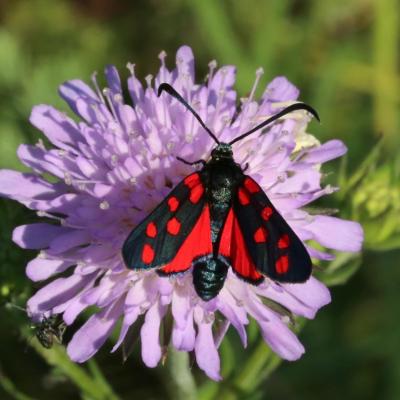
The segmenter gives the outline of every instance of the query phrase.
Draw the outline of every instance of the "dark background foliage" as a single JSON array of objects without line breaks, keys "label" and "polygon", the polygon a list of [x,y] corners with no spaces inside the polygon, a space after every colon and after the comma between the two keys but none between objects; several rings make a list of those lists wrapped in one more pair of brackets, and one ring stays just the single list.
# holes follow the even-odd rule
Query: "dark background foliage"
[{"label": "dark background foliage", "polygon": [[[339,257],[336,263],[322,265],[321,279],[332,286],[333,302],[302,330],[301,337],[308,351],[297,363],[284,363],[272,373],[278,361],[260,350],[257,333],[253,332],[249,349],[243,351],[235,334],[229,334],[221,349],[224,380],[220,385],[209,382],[193,367],[201,399],[372,399],[400,399],[400,325],[397,318],[400,301],[400,269],[398,265],[400,242],[399,134],[399,25],[400,5],[398,0],[339,0],[335,1],[271,0],[267,1],[157,0],[114,1],[104,0],[0,0],[0,168],[23,169],[14,155],[18,144],[24,142],[36,143],[41,136],[28,123],[30,109],[35,104],[50,103],[66,111],[68,107],[57,97],[57,87],[63,80],[79,77],[88,81],[91,73],[110,63],[117,65],[123,77],[127,77],[126,62],[135,62],[140,78],[157,71],[159,63],[157,56],[162,49],[168,53],[167,63],[172,67],[176,49],[182,44],[189,44],[194,49],[198,81],[205,75],[208,62],[213,59],[238,66],[237,88],[241,96],[249,92],[258,66],[264,67],[263,84],[277,75],[285,75],[302,90],[302,99],[317,108],[324,122],[320,125],[313,123],[310,129],[322,142],[335,137],[342,139],[350,148],[344,163],[332,162],[326,168],[328,182],[341,184],[342,192],[323,201],[323,205],[340,208],[342,217],[360,220],[366,231],[366,243],[362,255]],[[110,344],[93,361],[82,368],[67,361],[61,348],[46,353],[32,339],[26,314],[4,306],[9,301],[22,305],[36,287],[24,276],[24,265],[35,255],[17,248],[10,239],[13,226],[36,220],[36,215],[9,201],[0,200],[0,399],[128,399],[135,398],[152,399],[177,398],[170,384],[171,368],[161,366],[151,371],[142,365],[138,352],[123,366],[119,356],[108,354]]]}]

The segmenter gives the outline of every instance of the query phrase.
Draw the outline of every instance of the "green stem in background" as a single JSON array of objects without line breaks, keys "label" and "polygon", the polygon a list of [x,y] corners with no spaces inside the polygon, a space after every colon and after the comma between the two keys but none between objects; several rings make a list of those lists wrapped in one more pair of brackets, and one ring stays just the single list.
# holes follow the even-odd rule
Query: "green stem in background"
[{"label": "green stem in background", "polygon": [[98,385],[102,388],[102,392],[106,395],[107,400],[109,399],[112,400],[117,400],[120,398],[114,393],[112,388],[100,369],[98,365],[93,358],[88,362],[88,366],[96,385]]},{"label": "green stem in background", "polygon": [[164,380],[171,399],[176,400],[197,400],[197,390],[195,381],[191,372],[189,360],[189,356],[187,352],[180,352],[170,347],[168,349],[166,365],[166,373],[162,373],[161,376]]},{"label": "green stem in background", "polygon": [[196,19],[199,21],[198,26],[208,43],[214,54],[219,54],[219,60],[222,62],[229,62],[229,64],[234,64],[238,67],[240,74],[237,79],[237,86],[241,92],[245,92],[248,88],[249,77],[254,76],[255,69],[253,63],[249,60],[249,56],[244,50],[240,44],[235,30],[233,29],[231,21],[224,9],[223,2],[208,0],[196,0],[189,3],[190,7],[193,11]]},{"label": "green stem in background", "polygon": [[67,377],[89,398],[93,400],[118,400],[119,398],[112,390],[112,389],[106,381],[94,361],[89,362],[89,368],[94,376],[92,376],[82,367],[70,360],[63,346],[57,345],[54,346],[50,349],[45,349],[39,344],[37,340],[32,340],[30,343],[37,353],[51,366],[58,368]]},{"label": "green stem in background", "polygon": [[376,71],[375,76],[375,82],[373,95],[374,105],[374,122],[376,132],[383,132],[388,141],[387,145],[392,145],[399,144],[398,133],[398,111],[396,101],[397,93],[399,89],[391,79],[391,77],[396,75],[398,58],[398,46],[399,32],[398,28],[399,18],[399,8],[397,0],[380,0],[374,2],[375,23],[373,25],[373,54]]},{"label": "green stem in background", "polygon": [[[251,393],[254,393],[258,386],[270,376],[282,362],[283,360],[272,351],[262,338],[260,338],[255,348],[238,372],[229,383],[223,386],[219,392],[214,398],[220,400],[239,400],[245,398]],[[299,318],[296,322],[295,333],[299,334],[307,320]]]},{"label": "green stem in background", "polygon": [[14,399],[19,400],[35,400],[35,399],[24,394],[17,389],[12,381],[6,376],[4,374],[1,368],[0,369],[0,387],[2,387],[4,391]]},{"label": "green stem in background", "polygon": [[224,386],[215,398],[219,400],[233,400],[242,398],[255,390],[258,385],[264,380],[279,366],[282,361],[277,355],[276,356],[261,338],[256,347],[250,356],[246,361],[240,371],[233,379],[231,384]]}]

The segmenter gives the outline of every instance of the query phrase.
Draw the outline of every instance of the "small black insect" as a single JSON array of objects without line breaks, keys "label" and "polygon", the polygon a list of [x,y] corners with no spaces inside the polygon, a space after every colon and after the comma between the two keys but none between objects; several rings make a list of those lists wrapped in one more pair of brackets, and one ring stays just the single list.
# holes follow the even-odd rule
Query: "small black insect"
[{"label": "small black insect", "polygon": [[[41,322],[33,323],[31,326],[35,336],[39,342],[44,348],[48,349],[52,348],[53,344],[56,342],[62,345],[63,336],[66,330],[66,325],[61,318],[57,315],[52,315],[48,317],[42,316]],[[19,306],[11,303],[7,303],[7,306],[15,308],[27,314],[27,310]]]},{"label": "small black insect", "polygon": [[49,349],[53,347],[54,341],[62,345],[63,336],[66,329],[66,325],[57,315],[53,315],[49,317],[43,317],[40,323],[33,325],[34,332],[36,337],[40,343],[44,348]]},{"label": "small black insect", "polygon": [[275,281],[293,283],[306,281],[311,276],[312,266],[310,257],[302,242],[275,208],[259,185],[249,176],[245,175],[243,168],[234,161],[232,149],[233,144],[295,110],[307,110],[319,120],[317,112],[305,103],[294,103],[228,143],[221,143],[193,109],[170,84],[162,83],[157,91],[159,96],[164,91],[174,97],[188,109],[217,144],[213,150],[209,161],[201,160],[189,162],[178,157],[179,160],[189,165],[202,164],[202,169],[188,176],[172,190],[153,212],[142,221],[130,234],[123,245],[122,254],[128,268],[136,270],[145,270],[157,268],[159,274],[165,276],[184,272],[192,268],[194,288],[201,299],[208,301],[217,296],[224,284],[229,266],[241,278],[255,286],[264,280],[264,275]]}]

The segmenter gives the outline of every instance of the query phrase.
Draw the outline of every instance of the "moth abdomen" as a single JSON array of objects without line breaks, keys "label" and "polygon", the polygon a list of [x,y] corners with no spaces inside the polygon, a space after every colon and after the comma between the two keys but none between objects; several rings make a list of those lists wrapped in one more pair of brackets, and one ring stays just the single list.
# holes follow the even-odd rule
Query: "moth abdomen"
[{"label": "moth abdomen", "polygon": [[193,281],[194,287],[201,300],[208,301],[216,297],[223,287],[228,271],[228,265],[221,260],[209,257],[211,258],[201,259],[195,262],[193,268]]}]

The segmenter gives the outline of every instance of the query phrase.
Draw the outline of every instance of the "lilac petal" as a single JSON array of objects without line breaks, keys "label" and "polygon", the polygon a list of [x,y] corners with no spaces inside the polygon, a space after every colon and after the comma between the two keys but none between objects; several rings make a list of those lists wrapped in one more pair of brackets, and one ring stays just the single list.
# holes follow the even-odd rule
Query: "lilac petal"
[{"label": "lilac petal", "polygon": [[313,221],[304,228],[313,234],[315,240],[326,247],[342,251],[357,252],[361,250],[363,240],[364,236],[362,227],[359,223],[328,216],[316,216]]},{"label": "lilac petal", "polygon": [[184,77],[186,76],[189,77],[191,82],[193,82],[195,78],[194,63],[194,56],[192,50],[189,46],[181,46],[178,50],[176,56],[176,63],[179,76]]},{"label": "lilac petal", "polygon": [[188,318],[189,314],[192,309],[190,296],[189,292],[186,288],[177,285],[174,290],[172,294],[172,314],[174,318],[175,323],[178,329],[184,329],[188,322]]},{"label": "lilac petal", "polygon": [[22,163],[37,172],[42,173],[49,173],[61,179],[65,178],[64,166],[60,159],[58,160],[53,159],[49,162],[49,152],[37,146],[21,144],[18,148],[17,152],[18,156]]},{"label": "lilac petal", "polygon": [[50,242],[49,254],[56,255],[71,249],[78,246],[84,245],[90,242],[91,238],[90,239],[90,235],[87,231],[81,230],[73,230],[62,234],[58,234],[57,237]]},{"label": "lilac petal", "polygon": [[113,65],[107,65],[105,69],[105,73],[108,85],[113,94],[113,95],[122,93],[121,81],[119,75],[117,68]]},{"label": "lilac petal", "polygon": [[279,284],[272,283],[260,285],[254,289],[257,294],[270,299],[284,306],[293,313],[310,319],[314,318],[317,311],[331,301],[330,291],[320,282],[312,277],[309,280],[301,284]]},{"label": "lilac petal", "polygon": [[118,340],[112,349],[111,352],[115,352],[123,342],[128,332],[131,325],[135,323],[140,313],[140,309],[137,307],[131,307],[129,308],[125,308],[125,314],[120,333]]},{"label": "lilac petal", "polygon": [[209,92],[208,103],[216,106],[221,91],[225,91],[224,100],[225,105],[229,107],[234,105],[236,98],[236,93],[233,89],[236,77],[236,66],[227,65],[222,67],[216,72],[209,85]]},{"label": "lilac petal", "polygon": [[177,350],[189,352],[193,350],[195,346],[196,334],[194,327],[193,320],[193,309],[191,309],[187,315],[186,326],[182,329],[178,327],[176,323],[174,323],[172,334],[172,341],[173,345]]},{"label": "lilac petal", "polygon": [[18,227],[14,229],[12,239],[17,245],[23,248],[30,249],[40,249],[47,248],[54,238],[62,234],[67,233],[72,231],[68,228],[62,227],[61,226],[44,223],[34,223],[36,224],[23,225]]},{"label": "lilac petal", "polygon": [[271,81],[268,85],[263,95],[263,99],[273,102],[283,102],[297,99],[299,95],[299,91],[292,83],[288,81],[286,77],[282,76],[278,76]]},{"label": "lilac petal", "polygon": [[300,159],[304,162],[316,164],[320,164],[339,157],[347,152],[347,148],[342,141],[338,140],[331,140],[319,146],[311,149],[306,153],[306,155]]},{"label": "lilac petal", "polygon": [[87,322],[76,332],[67,347],[67,353],[72,360],[79,363],[85,362],[97,352],[110,335],[123,310],[122,302],[118,302],[111,307],[107,308],[100,312],[91,316]]},{"label": "lilac petal", "polygon": [[196,360],[198,365],[207,375],[207,376],[216,381],[218,381],[222,379],[220,375],[220,360],[219,356],[214,340],[212,332],[212,323],[203,322],[198,320],[198,318],[196,319],[198,330],[195,345],[195,350]]},{"label": "lilac petal", "polygon": [[19,201],[36,197],[43,196],[43,197],[56,194],[56,185],[49,183],[33,174],[25,173],[4,169],[0,171],[0,196],[11,198]]},{"label": "lilac petal", "polygon": [[26,268],[26,274],[31,280],[35,282],[47,279],[53,275],[60,273],[64,271],[74,264],[68,261],[64,261],[59,259],[47,259],[39,256],[29,262]]},{"label": "lilac petal", "polygon": [[66,324],[69,325],[73,324],[79,314],[85,309],[91,305],[87,303],[83,300],[85,299],[81,295],[72,300],[65,309],[65,310],[63,314],[63,319]]},{"label": "lilac petal", "polygon": [[75,113],[79,114],[79,113],[76,107],[76,101],[80,98],[82,98],[89,102],[94,102],[98,104],[99,100],[96,94],[87,84],[80,80],[71,80],[66,82],[59,87],[59,92],[60,96],[64,99]]},{"label": "lilac petal", "polygon": [[243,308],[237,305],[235,300],[232,296],[228,291],[224,291],[220,296],[218,300],[218,309],[229,321],[235,328],[239,335],[243,345],[243,347],[247,347],[247,334],[244,325],[249,323],[245,312]]},{"label": "lilac petal", "polygon": [[128,80],[128,89],[132,100],[134,105],[138,107],[139,107],[143,100],[144,96],[144,92],[143,87],[141,83],[136,77],[133,73]]},{"label": "lilac petal", "polygon": [[162,350],[159,339],[159,333],[161,321],[167,311],[167,307],[161,305],[159,301],[156,301],[149,309],[146,314],[145,321],[141,329],[141,340],[142,344],[141,349],[142,358],[145,365],[151,368],[156,367],[162,356]]},{"label": "lilac petal", "polygon": [[298,284],[282,284],[283,288],[297,299],[315,310],[317,310],[331,302],[331,297],[330,292],[326,286],[315,278],[311,276],[306,282]]},{"label": "lilac petal", "polygon": [[305,245],[306,248],[311,257],[316,258],[322,260],[331,261],[335,259],[335,256],[332,254],[327,253],[316,249],[310,246]]},{"label": "lilac petal", "polygon": [[42,288],[31,297],[27,303],[30,313],[35,314],[41,314],[53,308],[58,305],[63,303],[72,298],[92,279],[93,275],[83,276],[73,275],[67,278],[58,278]]},{"label": "lilac petal", "polygon": [[272,191],[274,193],[286,194],[287,193],[296,193],[311,192],[316,191],[320,189],[320,182],[321,174],[319,171],[312,169],[305,170],[299,171],[292,176],[288,178],[283,182],[275,186]]},{"label": "lilac petal", "polygon": [[78,128],[75,122],[64,114],[50,106],[46,105],[38,105],[33,108],[29,119],[31,124],[43,132],[51,142],[57,146],[63,143],[66,143],[74,147],[80,142],[84,141],[83,137]]},{"label": "lilac petal", "polygon": [[305,351],[304,347],[300,342],[297,337],[278,317],[274,317],[271,312],[270,321],[257,321],[261,329],[262,337],[274,352],[284,359],[291,361],[299,359]]}]

